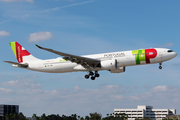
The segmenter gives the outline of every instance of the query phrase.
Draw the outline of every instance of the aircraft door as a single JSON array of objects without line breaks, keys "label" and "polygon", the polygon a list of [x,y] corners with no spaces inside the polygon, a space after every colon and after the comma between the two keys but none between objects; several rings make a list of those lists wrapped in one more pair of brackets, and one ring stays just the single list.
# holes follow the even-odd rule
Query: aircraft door
[{"label": "aircraft door", "polygon": [[161,59],[163,56],[163,51],[160,50],[158,53],[160,55],[158,55]]},{"label": "aircraft door", "polygon": [[43,62],[39,62],[39,68],[43,68]]}]

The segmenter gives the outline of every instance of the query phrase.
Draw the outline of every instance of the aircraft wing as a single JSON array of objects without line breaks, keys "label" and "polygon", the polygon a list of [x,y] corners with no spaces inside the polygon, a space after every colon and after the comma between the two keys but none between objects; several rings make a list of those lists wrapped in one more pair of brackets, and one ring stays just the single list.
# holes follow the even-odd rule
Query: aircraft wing
[{"label": "aircraft wing", "polygon": [[28,67],[28,64],[22,64],[14,62],[8,61],[4,61],[4,62],[12,64],[13,66],[26,68]]},{"label": "aircraft wing", "polygon": [[81,64],[83,67],[88,68],[95,67],[99,67],[100,65],[100,60],[90,58],[78,56],[74,55],[61,52],[51,49],[42,47],[36,44],[37,47],[44,50],[57,54],[61,56],[65,56],[62,58],[68,61],[74,62],[78,64]]}]

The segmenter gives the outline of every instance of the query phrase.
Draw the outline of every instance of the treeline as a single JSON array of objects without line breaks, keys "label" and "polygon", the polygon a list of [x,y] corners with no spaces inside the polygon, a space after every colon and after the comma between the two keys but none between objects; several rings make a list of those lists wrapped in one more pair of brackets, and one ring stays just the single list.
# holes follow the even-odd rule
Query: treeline
[{"label": "treeline", "polygon": [[[107,114],[107,116],[103,118],[102,119],[102,115],[100,113],[94,112],[96,113],[90,113],[88,117],[88,115],[84,117],[79,116],[75,114],[73,114],[70,116],[62,115],[61,117],[59,114],[55,115],[56,114],[47,115],[43,114],[40,116],[35,115],[37,114],[33,114],[32,117],[28,118],[23,115],[22,113],[17,114],[9,113],[11,114],[6,114],[4,118],[2,117],[0,117],[0,120],[126,120],[128,119],[128,115],[124,114],[126,113],[114,114]],[[173,117],[171,118],[164,118],[161,120],[179,120],[178,117]],[[148,118],[140,118],[142,119],[137,118],[134,120],[152,120]]]},{"label": "treeline", "polygon": [[16,114],[12,113],[8,114],[6,114],[4,118],[2,117],[0,117],[0,120],[30,120],[26,118],[23,114],[23,113]]},{"label": "treeline", "polygon": [[59,114],[55,115],[56,114],[47,115],[43,114],[40,116],[35,115],[37,114],[33,114],[31,118],[27,118],[21,113],[17,115],[12,113],[10,114],[6,114],[5,116],[5,120],[127,120],[128,116],[125,114],[124,113],[120,114],[114,114],[116,115],[111,114],[107,114],[107,116],[103,118],[102,119],[102,114],[96,112],[94,113],[90,113],[88,117],[88,115],[84,117],[79,116],[75,114],[73,114],[70,116],[62,115],[61,117]]}]

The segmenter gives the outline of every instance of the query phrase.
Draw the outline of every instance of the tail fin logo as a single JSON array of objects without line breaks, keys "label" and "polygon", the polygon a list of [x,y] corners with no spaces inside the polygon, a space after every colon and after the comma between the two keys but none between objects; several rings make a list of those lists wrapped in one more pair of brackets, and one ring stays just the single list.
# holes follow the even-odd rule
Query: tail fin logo
[{"label": "tail fin logo", "polygon": [[26,50],[17,42],[11,42],[9,43],[17,59],[19,63],[22,63],[23,61],[23,56],[27,56],[31,54]]}]

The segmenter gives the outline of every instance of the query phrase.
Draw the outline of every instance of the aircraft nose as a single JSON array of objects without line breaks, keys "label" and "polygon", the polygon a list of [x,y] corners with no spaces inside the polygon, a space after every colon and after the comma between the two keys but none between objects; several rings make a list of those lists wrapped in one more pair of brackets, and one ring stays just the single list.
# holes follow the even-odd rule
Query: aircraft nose
[{"label": "aircraft nose", "polygon": [[175,57],[178,55],[175,51],[174,54]]},{"label": "aircraft nose", "polygon": [[172,58],[176,57],[178,54],[176,52],[172,52],[171,54]]}]

